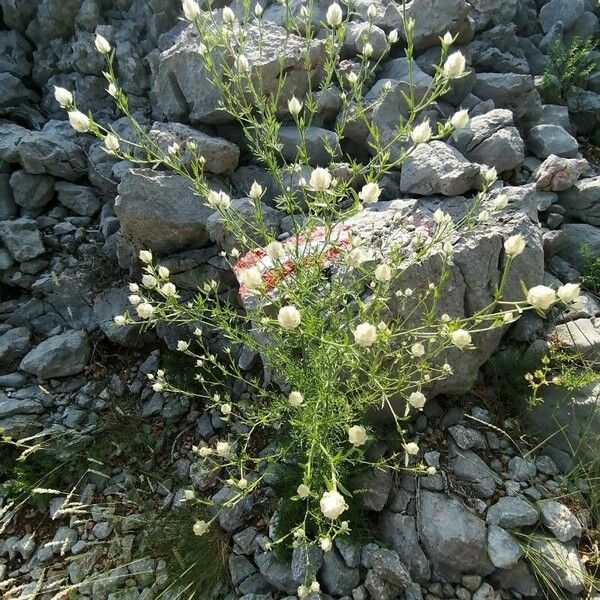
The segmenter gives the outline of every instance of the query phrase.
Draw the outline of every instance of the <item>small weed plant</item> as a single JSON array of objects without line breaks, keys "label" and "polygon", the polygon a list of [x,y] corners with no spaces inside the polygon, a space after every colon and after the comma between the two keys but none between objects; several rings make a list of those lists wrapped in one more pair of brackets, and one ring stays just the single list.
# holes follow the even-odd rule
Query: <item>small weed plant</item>
[{"label": "small weed plant", "polygon": [[[447,137],[468,123],[466,110],[433,126],[423,115],[465,72],[465,56],[451,48],[456,39],[448,32],[441,40],[441,58],[426,94],[417,95],[412,84],[414,22],[398,4],[399,30],[389,31],[385,56],[400,39],[404,43],[409,85],[403,92],[384,81],[377,98],[365,97],[381,57],[376,58],[368,37],[375,17],[371,7],[364,19],[368,24],[359,57],[351,69],[340,69],[347,22],[354,16],[353,7],[332,3],[319,22],[309,5],[297,13],[284,1],[283,48],[294,47],[301,53],[302,74],[291,81],[283,58],[278,62],[277,77],[267,80],[260,66],[268,52],[273,24],[262,19],[262,7],[241,1],[237,11],[203,9],[193,0],[183,1],[183,13],[198,35],[198,50],[209,81],[221,96],[220,109],[240,125],[252,158],[266,169],[277,185],[276,206],[289,216],[289,238],[280,237],[268,217],[264,186],[255,181],[243,199],[232,199],[227,191],[213,188],[205,172],[206,161],[193,141],[162,146],[133,116],[115,74],[114,53],[108,41],[97,35],[96,46],[106,58],[107,90],[138,135],[129,140],[80,111],[70,90],[56,88],[56,99],[67,111],[74,130],[101,138],[106,152],[119,159],[164,168],[187,178],[199,201],[214,210],[231,240],[223,254],[237,278],[244,311],[235,306],[216,282],[209,283],[193,297],[185,298],[171,281],[169,271],[144,248],[138,254],[144,270],[140,283],[130,284],[132,311],[115,317],[117,325],[171,323],[193,333],[178,342],[178,350],[193,359],[200,390],[181,389],[163,369],[150,376],[155,391],[200,397],[229,424],[219,439],[194,448],[209,472],[226,487],[219,507],[189,492],[189,504],[208,504],[214,516],[194,523],[194,534],[204,536],[219,515],[258,493],[274,468],[290,466],[293,493],[278,498],[278,512],[286,524],[264,548],[318,545],[327,552],[336,537],[350,533],[353,498],[350,481],[359,469],[435,471],[419,462],[419,440],[404,437],[409,414],[426,406],[428,385],[452,375],[453,366],[444,360],[449,348],[467,352],[476,347],[479,334],[513,323],[524,310],[543,311],[559,301],[570,302],[578,296],[579,287],[569,284],[556,291],[540,285],[525,291],[522,301],[504,301],[503,294],[512,262],[525,250],[526,240],[519,234],[505,240],[503,274],[488,306],[469,316],[442,315],[437,307],[451,273],[455,243],[505,207],[504,196],[492,201],[488,193],[496,178],[494,169],[482,167],[481,190],[464,216],[456,219],[438,209],[428,224],[417,228],[409,246],[393,245],[377,251],[349,232],[344,221],[380,200],[382,176],[400,167],[418,145]],[[342,143],[350,127],[362,128],[369,158],[358,161],[324,141],[327,158],[317,166],[311,160],[307,138],[320,113],[320,97],[326,92],[336,94],[340,108],[334,131]],[[373,107],[392,93],[401,94],[404,106],[392,135],[384,136],[371,118]],[[394,426],[395,450],[376,452],[378,438],[367,417],[375,411],[386,411]],[[435,261],[437,276],[420,291],[402,285],[404,276],[428,260]],[[268,383],[240,368],[238,359],[241,349],[255,353],[272,375]],[[283,123],[297,131],[297,151],[293,159],[284,155],[279,135]],[[303,598],[319,588],[306,568],[307,578],[297,592]],[[208,339],[216,330],[224,341],[217,352]],[[232,394],[235,385],[245,393]]]}]

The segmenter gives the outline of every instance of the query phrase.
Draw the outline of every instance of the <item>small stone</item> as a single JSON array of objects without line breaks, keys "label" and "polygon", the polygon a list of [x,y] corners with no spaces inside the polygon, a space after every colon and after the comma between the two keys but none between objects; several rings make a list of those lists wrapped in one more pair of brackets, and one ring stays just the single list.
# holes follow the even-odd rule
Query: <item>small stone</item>
[{"label": "small stone", "polygon": [[107,539],[112,533],[112,526],[108,522],[104,521],[102,522],[96,523],[92,530],[92,534],[98,539],[103,540]]},{"label": "small stone", "polygon": [[473,594],[472,599],[475,600],[495,600],[495,591],[489,583],[484,582]]},{"label": "small stone", "polygon": [[474,593],[480,586],[482,581],[482,577],[477,575],[463,575],[461,579],[462,586],[468,590]]},{"label": "small stone", "polygon": [[540,519],[543,525],[550,529],[556,538],[562,542],[566,542],[574,538],[579,538],[582,533],[582,526],[577,518],[568,507],[554,500],[543,501],[538,503],[540,510]]},{"label": "small stone", "polygon": [[536,476],[537,472],[535,464],[518,456],[511,458],[508,467],[508,474],[510,478],[516,481],[527,481],[532,479]]},{"label": "small stone", "polygon": [[45,253],[45,249],[41,234],[38,229],[36,221],[25,218],[16,219],[16,220],[0,222],[0,237],[8,250],[15,259],[19,262],[24,262],[29,261]]},{"label": "small stone", "polygon": [[497,526],[492,525],[488,527],[488,553],[491,561],[497,569],[507,569],[515,566],[523,554],[520,546],[512,536],[503,529]]},{"label": "small stone", "polygon": [[554,154],[560,157],[569,158],[573,158],[577,155],[579,148],[577,140],[572,136],[562,127],[558,125],[547,124],[543,124],[532,127],[529,132],[528,141],[528,146],[537,157],[541,159],[545,159]]},{"label": "small stone", "polygon": [[538,519],[538,514],[535,508],[529,502],[517,497],[502,497],[492,506],[488,510],[486,521],[489,525],[496,525],[508,529],[527,526],[535,524]]},{"label": "small stone", "polygon": [[480,432],[463,426],[459,424],[449,427],[448,430],[456,443],[461,449],[466,450],[473,448],[483,450],[487,449],[485,439]]}]

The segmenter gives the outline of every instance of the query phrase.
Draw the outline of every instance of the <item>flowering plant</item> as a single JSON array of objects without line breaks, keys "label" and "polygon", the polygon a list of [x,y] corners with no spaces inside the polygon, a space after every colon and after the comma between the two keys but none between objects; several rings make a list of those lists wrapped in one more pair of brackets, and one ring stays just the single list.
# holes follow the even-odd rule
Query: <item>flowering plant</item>
[{"label": "flowering plant", "polygon": [[[421,116],[466,71],[463,54],[449,51],[455,39],[449,32],[441,40],[441,58],[427,93],[417,97],[412,83],[414,22],[398,7],[402,30],[387,33],[385,49],[376,56],[370,39],[376,30],[373,11],[369,8],[357,61],[347,70],[339,68],[347,24],[353,13],[334,2],[328,9],[324,21],[317,23],[308,8],[293,15],[292,5],[284,1],[285,37],[302,41],[303,74],[294,84],[303,94],[292,93],[282,60],[274,88],[266,89],[260,65],[268,33],[261,6],[242,2],[238,11],[201,9],[195,0],[183,0],[184,17],[197,29],[200,55],[211,82],[221,96],[221,108],[240,124],[253,158],[267,170],[277,186],[276,205],[290,217],[283,237],[266,218],[265,187],[254,181],[245,200],[233,200],[225,190],[212,188],[204,169],[206,161],[193,142],[163,148],[130,114],[127,99],[115,79],[114,55],[107,40],[97,40],[97,49],[107,57],[108,92],[139,134],[136,140],[126,140],[78,110],[71,92],[57,88],[56,96],[77,131],[88,131],[104,140],[105,151],[121,159],[166,167],[188,178],[197,196],[216,212],[235,243],[224,254],[237,278],[243,311],[230,301],[216,281],[206,285],[193,298],[184,298],[149,249],[138,254],[145,271],[140,284],[132,283],[130,300],[134,313],[115,316],[116,324],[167,322],[192,325],[194,334],[178,343],[178,350],[195,359],[204,392],[198,394],[229,426],[227,435],[201,443],[195,450],[210,471],[228,485],[229,493],[220,510],[226,510],[255,494],[271,480],[272,465],[289,465],[296,492],[280,499],[278,511],[293,514],[293,527],[275,534],[271,543],[317,544],[327,552],[336,536],[350,532],[351,481],[358,468],[435,472],[420,462],[418,440],[404,439],[410,412],[423,410],[431,383],[451,376],[453,368],[445,359],[449,348],[470,351],[479,333],[507,325],[527,309],[545,310],[559,299],[554,291],[540,285],[528,291],[523,302],[503,302],[502,295],[511,262],[525,250],[525,241],[519,234],[506,240],[504,273],[491,303],[471,316],[439,315],[438,301],[449,276],[456,239],[507,203],[502,195],[490,203],[488,193],[496,178],[494,169],[482,168],[481,190],[464,216],[456,220],[438,209],[427,227],[415,232],[410,248],[390,247],[383,253],[367,246],[347,225],[348,219],[381,199],[381,176],[399,167],[419,144],[449,136],[469,122],[466,110],[435,126]],[[321,97],[332,92],[340,105],[334,133],[340,142],[352,126],[364,131],[369,154],[340,164],[341,149],[324,140],[326,160],[314,165],[306,137],[322,111]],[[401,37],[405,42],[409,86],[406,91],[392,90],[391,81],[384,82],[375,99],[365,91],[381,59]],[[405,105],[391,136],[385,139],[370,115],[392,93],[401,93]],[[406,272],[434,254],[439,260],[438,276],[423,291],[401,286]],[[382,453],[376,449],[377,436],[367,417],[374,410],[386,411],[394,425],[395,446]],[[239,366],[242,351],[259,357],[271,377],[264,380]],[[298,143],[294,157],[285,157],[279,135],[285,120],[296,130]],[[150,375],[155,391],[197,395],[175,387],[163,371]],[[205,332],[217,330],[225,341],[216,351]],[[308,575],[298,594],[303,597],[319,587]],[[571,302],[579,290],[563,289],[559,298]],[[212,523],[199,520],[193,530],[201,536]],[[131,148],[143,149],[143,161]]]}]

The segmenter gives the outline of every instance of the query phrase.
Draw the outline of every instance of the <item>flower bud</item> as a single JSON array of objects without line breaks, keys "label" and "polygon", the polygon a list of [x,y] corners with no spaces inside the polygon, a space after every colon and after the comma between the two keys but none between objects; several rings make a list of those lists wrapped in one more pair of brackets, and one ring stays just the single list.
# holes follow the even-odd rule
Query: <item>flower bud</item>
[{"label": "flower bud", "polygon": [[332,27],[336,27],[340,25],[342,21],[343,17],[343,13],[341,8],[338,3],[334,2],[328,8],[326,14],[326,19],[328,24]]},{"label": "flower bud", "polygon": [[299,100],[294,96],[292,96],[292,98],[288,100],[288,109],[291,115],[293,116],[297,116],[300,112],[302,109],[302,102]]},{"label": "flower bud", "polygon": [[185,18],[190,21],[194,21],[198,19],[201,15],[201,11],[198,2],[195,0],[183,0],[182,5],[183,10]]},{"label": "flower bud", "polygon": [[89,131],[90,125],[90,119],[83,113],[78,110],[73,110],[68,113],[69,120],[70,124],[74,130],[80,133],[84,133]]},{"label": "flower bud", "polygon": [[109,42],[101,34],[96,34],[95,41],[95,46],[98,51],[102,54],[107,54],[111,52],[111,46]]},{"label": "flower bud", "polygon": [[54,96],[59,105],[63,108],[68,108],[73,105],[73,96],[72,92],[67,89],[58,86],[54,86]]},{"label": "flower bud", "polygon": [[446,60],[443,67],[443,73],[446,78],[451,79],[457,78],[461,76],[464,72],[466,67],[466,60],[463,54],[459,50],[450,55]]}]

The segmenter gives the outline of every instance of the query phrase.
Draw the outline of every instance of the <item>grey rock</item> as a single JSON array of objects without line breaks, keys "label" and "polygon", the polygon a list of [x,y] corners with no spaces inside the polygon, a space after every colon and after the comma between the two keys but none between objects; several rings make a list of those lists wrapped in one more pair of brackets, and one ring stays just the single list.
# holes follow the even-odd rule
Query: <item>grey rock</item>
[{"label": "grey rock", "polygon": [[419,545],[415,519],[411,516],[403,515],[391,512],[385,512],[382,517],[381,522],[381,532],[384,539],[392,544],[392,548],[396,551],[400,560],[408,569],[412,580],[421,583],[429,581],[431,574],[430,566],[427,557]]},{"label": "grey rock", "polygon": [[[204,201],[194,194],[191,188],[191,183],[184,177],[146,169],[137,169],[126,172],[119,185],[119,195],[115,202],[115,211],[121,223],[121,239],[132,244],[135,249],[150,249],[158,256],[192,248],[202,247],[209,239],[206,223],[213,211],[204,205]],[[177,236],[173,236],[173,231],[177,231]]]},{"label": "grey rock", "polygon": [[561,21],[565,29],[569,29],[575,22],[585,11],[585,5],[584,0],[551,0],[541,8],[539,15],[539,20],[544,32],[548,32],[554,24]]},{"label": "grey rock", "polygon": [[534,525],[538,519],[538,512],[529,502],[517,497],[506,496],[501,498],[493,505],[488,509],[486,521],[489,525],[496,525],[508,529]]},{"label": "grey rock", "polygon": [[538,592],[538,587],[537,582],[524,560],[520,560],[514,568],[496,570],[492,576],[492,580],[494,584],[503,589],[509,590],[513,590],[524,596],[528,597],[537,596]]},{"label": "grey rock", "polygon": [[260,553],[255,556],[255,562],[258,567],[260,572],[267,581],[271,585],[280,591],[290,594],[295,594],[299,585],[295,580],[292,575],[290,564],[282,560],[277,559],[273,553],[269,552]]},{"label": "grey rock", "polygon": [[328,593],[338,595],[350,595],[353,589],[359,585],[360,581],[360,572],[358,568],[354,568],[348,567],[338,552],[334,548],[328,552],[324,553],[323,560],[323,565],[320,573],[320,577],[324,588]]},{"label": "grey rock", "polygon": [[554,500],[540,501],[538,505],[540,509],[540,519],[543,525],[550,529],[556,538],[561,542],[567,542],[573,538],[579,538],[582,533],[582,526],[577,518],[568,507]]},{"label": "grey rock", "polygon": [[23,84],[20,78],[8,73],[0,73],[0,87],[3,93],[0,99],[0,110],[4,113],[17,108],[22,104],[28,101],[33,95],[31,91]]},{"label": "grey rock", "polygon": [[584,223],[566,223],[561,229],[564,234],[564,242],[557,255],[581,272],[587,264],[587,258],[582,251],[582,247],[586,246],[589,252],[593,256],[600,256],[600,229],[592,225]]},{"label": "grey rock", "polygon": [[299,149],[303,141],[309,164],[313,166],[326,165],[341,156],[341,150],[337,136],[335,132],[320,127],[310,126],[305,129],[303,139],[301,138],[300,133],[296,125],[284,125],[280,127],[278,134],[278,139],[282,146],[281,153],[285,160],[293,163],[297,161]]},{"label": "grey rock", "polygon": [[[545,191],[563,192],[575,185],[580,176],[586,169],[589,163],[584,159],[572,159],[560,157],[552,153],[536,170],[532,176],[532,181],[535,181],[537,189]],[[586,212],[585,203],[575,201],[574,205],[582,209],[582,213]],[[567,194],[567,198],[577,196],[577,191],[572,195]],[[591,180],[585,180],[581,183],[584,183]]]},{"label": "grey rock", "polygon": [[17,214],[18,208],[14,198],[13,190],[10,184],[10,178],[8,174],[0,173],[0,221],[11,219],[13,217]]},{"label": "grey rock", "polygon": [[372,570],[378,574],[385,582],[397,587],[404,588],[412,583],[410,575],[406,567],[400,560],[396,552],[388,549],[381,548],[374,551],[371,558]]},{"label": "grey rock", "polygon": [[237,587],[242,581],[251,575],[256,572],[256,568],[246,557],[239,555],[231,555],[229,558],[229,569],[232,582]]},{"label": "grey rock", "polygon": [[0,222],[0,237],[8,250],[17,261],[21,263],[32,260],[45,253],[45,249],[42,237],[35,221],[27,218],[21,218],[10,221],[4,221]]},{"label": "grey rock", "polygon": [[29,350],[31,346],[31,333],[29,329],[24,327],[18,327],[9,330],[0,336],[0,366],[8,365],[19,358]]},{"label": "grey rock", "polygon": [[361,500],[364,507],[369,510],[378,512],[382,510],[388,500],[392,484],[392,476],[390,472],[379,469],[363,473],[353,480],[353,492],[356,497]]},{"label": "grey rock", "polygon": [[514,18],[517,11],[517,0],[469,0],[469,3],[477,10],[495,23],[508,23]]},{"label": "grey rock", "polygon": [[466,427],[459,424],[448,428],[449,432],[456,443],[462,450],[469,450],[473,448],[481,450],[485,450],[487,447],[484,436],[480,432]]},{"label": "grey rock", "polygon": [[228,174],[233,172],[238,164],[240,153],[239,148],[234,144],[222,138],[211,136],[189,126],[178,123],[166,123],[154,122],[149,134],[157,143],[163,152],[168,153],[168,147],[176,143],[181,147],[181,159],[186,166],[191,166],[193,156],[188,146],[191,141],[197,146],[197,156],[203,156],[206,161],[204,165],[205,171],[216,174]]},{"label": "grey rock", "polygon": [[496,490],[495,475],[483,460],[475,453],[469,450],[463,450],[457,449],[451,460],[451,467],[458,479],[470,483],[475,495],[480,498],[488,498],[494,495]]},{"label": "grey rock", "polygon": [[4,419],[18,415],[30,415],[44,413],[44,408],[42,404],[34,398],[28,397],[23,398],[9,397],[3,394],[0,394],[0,419]]},{"label": "grey rock", "polygon": [[415,148],[403,165],[401,173],[400,188],[402,192],[422,195],[441,194],[448,196],[456,196],[473,188],[479,176],[479,166],[471,163],[467,160],[455,149],[442,141],[434,141],[427,144],[421,144]]},{"label": "grey rock", "polygon": [[516,481],[528,481],[534,478],[538,472],[534,463],[516,455],[509,461],[508,468],[508,474],[510,478]]},{"label": "grey rock", "polygon": [[487,550],[491,561],[494,566],[499,569],[508,569],[515,566],[523,554],[521,547],[511,535],[503,529],[491,524],[488,528],[488,545]]},{"label": "grey rock", "polygon": [[564,544],[555,539],[547,538],[534,534],[530,543],[530,550],[534,551],[540,567],[544,572],[554,583],[572,594],[579,594],[584,588],[587,576],[585,567],[582,563],[576,546]]},{"label": "grey rock", "polygon": [[321,568],[323,561],[323,557],[324,553],[321,548],[315,545],[308,546],[305,544],[301,544],[293,549],[291,564],[292,574],[295,580],[299,582],[308,581],[312,581]]},{"label": "grey rock", "polygon": [[388,49],[388,42],[385,32],[378,26],[367,22],[349,21],[346,27],[344,43],[344,52],[352,57],[361,54],[366,43],[370,44],[372,48],[372,60],[380,60],[386,53]]},{"label": "grey rock", "polygon": [[544,124],[532,127],[529,132],[528,139],[528,146],[537,157],[541,159],[545,159],[552,155],[567,158],[572,158],[577,156],[579,147],[576,139],[568,133],[565,129],[558,125]]},{"label": "grey rock", "polygon": [[421,494],[421,505],[418,514],[418,531],[425,550],[433,564],[435,570],[444,573],[448,581],[460,582],[462,574],[488,574],[494,569],[487,557],[486,548],[486,528],[484,522],[466,508],[458,499],[424,490]]},{"label": "grey rock", "polygon": [[585,359],[593,361],[600,357],[600,328],[596,327],[593,320],[588,318],[582,318],[557,325],[555,331],[555,338],[560,346],[580,355]]},{"label": "grey rock", "polygon": [[54,179],[46,175],[33,175],[23,170],[18,170],[11,175],[10,182],[13,191],[15,202],[21,207],[35,211],[40,210],[49,203],[52,199],[54,191]]},{"label": "grey rock", "polygon": [[229,507],[223,506],[226,502],[237,496],[237,492],[232,488],[228,486],[224,486],[221,490],[214,495],[211,499],[215,506],[215,513],[218,509],[218,518],[221,528],[228,532],[232,532],[241,528],[247,516],[252,510],[254,503],[254,499],[252,494],[248,494],[233,506]]},{"label": "grey rock", "polygon": [[474,600],[494,600],[496,596],[495,591],[489,583],[485,582],[473,593],[472,598]]},{"label": "grey rock", "polygon": [[100,209],[100,203],[95,193],[91,188],[73,183],[60,181],[55,184],[55,189],[58,194],[58,199],[61,204],[69,209],[79,215],[90,216],[94,215]]},{"label": "grey rock", "polygon": [[70,331],[49,338],[33,349],[21,360],[20,369],[44,379],[74,375],[80,373],[85,368],[90,352],[90,345],[86,334],[82,331]]},{"label": "grey rock", "polygon": [[600,226],[600,177],[591,177],[573,183],[573,187],[559,194],[559,204],[564,207],[567,215],[574,218],[597,227]]}]

